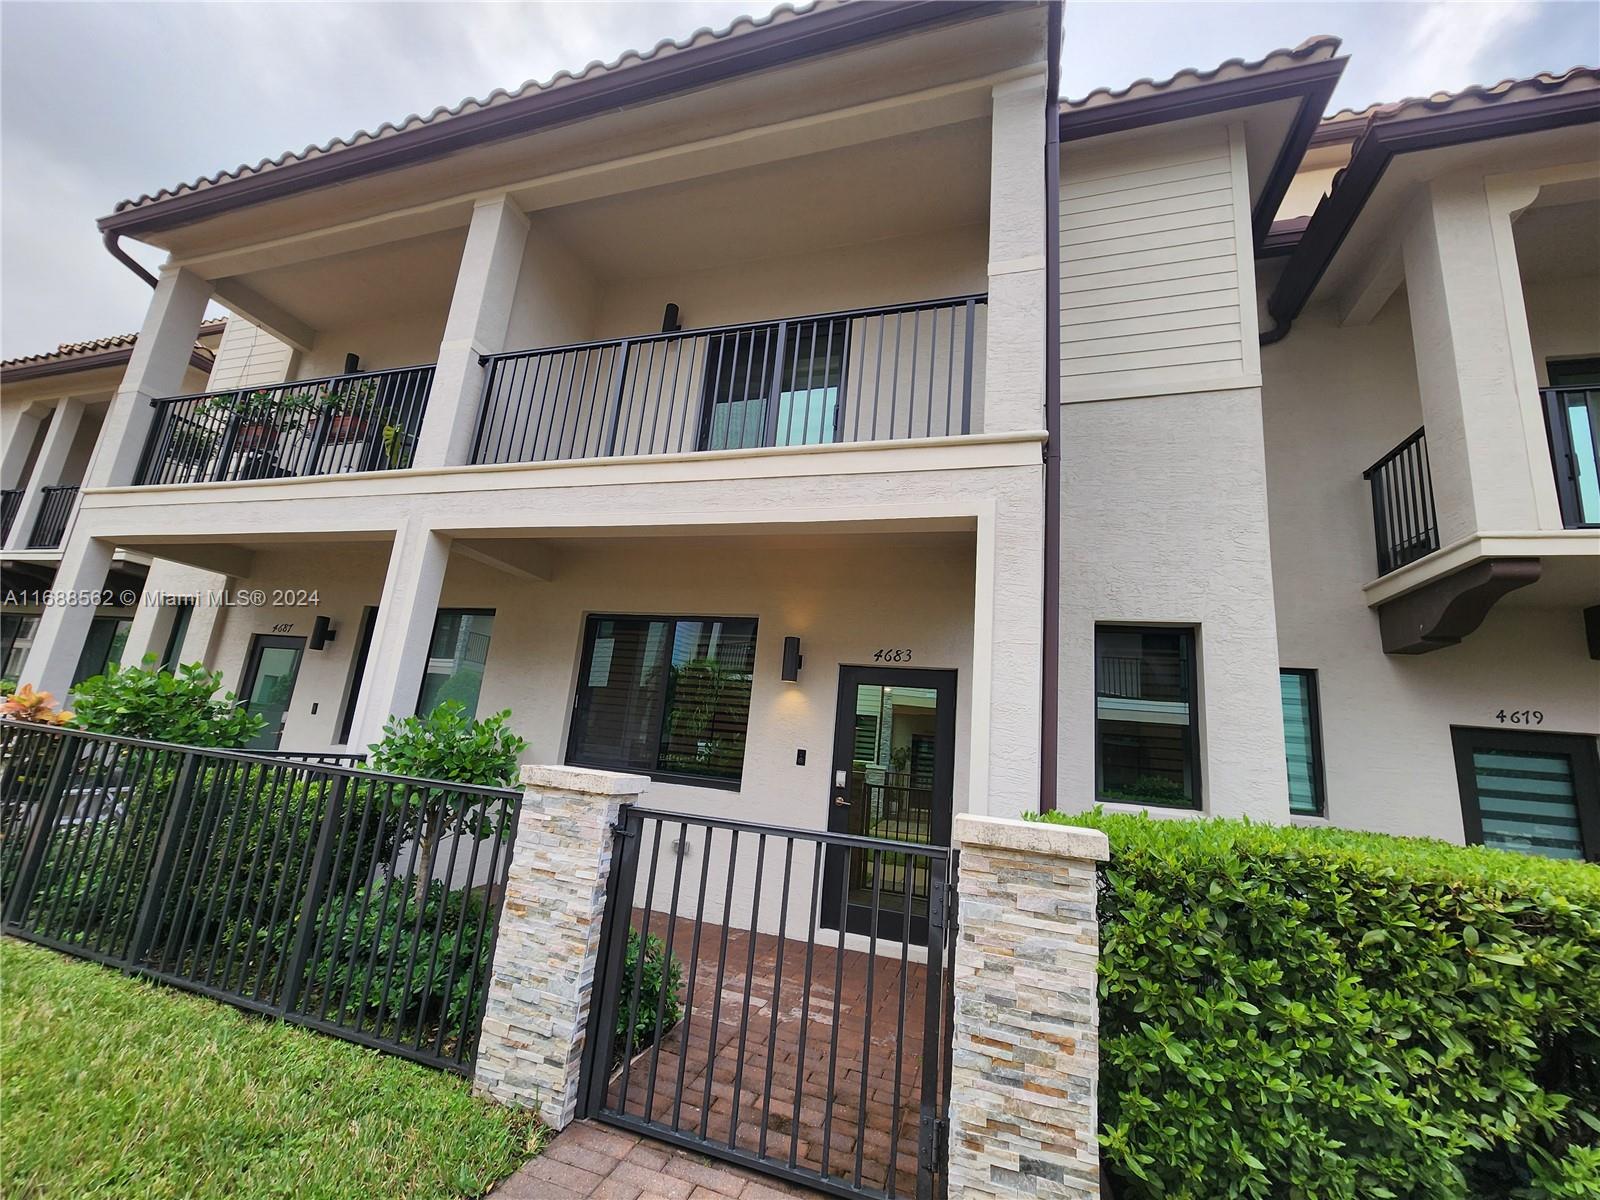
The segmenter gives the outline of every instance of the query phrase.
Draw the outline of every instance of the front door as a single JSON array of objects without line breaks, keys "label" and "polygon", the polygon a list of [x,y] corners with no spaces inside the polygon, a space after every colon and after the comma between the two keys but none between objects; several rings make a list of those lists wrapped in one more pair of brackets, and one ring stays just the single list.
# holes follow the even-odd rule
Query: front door
[{"label": "front door", "polygon": [[1600,768],[1593,736],[1492,728],[1451,727],[1463,813],[1466,842],[1548,857],[1600,861]]},{"label": "front door", "polygon": [[247,744],[250,749],[279,749],[287,710],[291,701],[306,638],[275,635],[255,635],[250,646],[239,694],[246,709],[264,718],[265,724],[259,734]]},{"label": "front door", "polygon": [[[950,843],[954,766],[956,675],[954,671],[845,666],[841,667],[829,804],[828,832],[891,841],[946,846]],[[822,921],[825,927],[838,930],[842,904],[846,930],[900,941],[907,931],[918,945],[926,940],[929,882],[926,860],[864,848],[833,847],[826,860]],[[871,912],[879,913],[875,932]]]}]

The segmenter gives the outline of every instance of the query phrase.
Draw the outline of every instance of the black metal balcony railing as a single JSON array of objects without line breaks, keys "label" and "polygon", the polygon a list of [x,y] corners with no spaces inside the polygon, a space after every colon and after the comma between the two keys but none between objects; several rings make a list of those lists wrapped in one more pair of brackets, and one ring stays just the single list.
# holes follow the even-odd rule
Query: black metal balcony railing
[{"label": "black metal balcony railing", "polygon": [[1437,515],[1434,502],[1424,429],[1419,429],[1363,473],[1371,488],[1379,576],[1385,575],[1438,549]]},{"label": "black metal balcony railing", "polygon": [[2,489],[0,493],[0,543],[8,539],[16,516],[21,503],[23,493],[21,489]]},{"label": "black metal balcony railing", "polygon": [[157,411],[135,481],[140,484],[271,479],[405,468],[411,464],[434,372],[433,364],[151,401]]},{"label": "black metal balcony railing", "polygon": [[29,549],[54,549],[61,545],[79,490],[79,485],[49,485],[41,487],[42,499],[29,538]]},{"label": "black metal balcony railing", "polygon": [[971,432],[975,371],[981,363],[986,296],[971,295],[926,302],[586,343],[484,357],[486,376],[472,458],[473,463],[513,463],[944,436]]},{"label": "black metal balcony railing", "polygon": [[1544,389],[1542,395],[1563,525],[1568,528],[1600,528],[1600,387],[1565,387]]}]

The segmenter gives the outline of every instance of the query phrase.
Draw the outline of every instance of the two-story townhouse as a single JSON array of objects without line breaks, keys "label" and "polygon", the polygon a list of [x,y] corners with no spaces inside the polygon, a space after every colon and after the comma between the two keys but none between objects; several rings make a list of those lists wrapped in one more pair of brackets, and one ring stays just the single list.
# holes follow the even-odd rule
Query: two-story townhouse
[{"label": "two-story townhouse", "polygon": [[[116,552],[137,549],[195,582],[220,577],[231,594],[209,637],[186,637],[269,722],[264,746],[362,750],[390,718],[455,698],[481,714],[509,707],[533,758],[650,773],[654,804],[766,820],[946,840],[952,809],[1016,813],[1039,803],[1046,259],[1050,12],[1044,4],[824,4],[711,34],[124,204],[103,223],[110,238],[135,237],[169,252],[62,558],[61,587],[93,587]],[[184,396],[176,361],[213,298],[289,348],[285,382]],[[64,690],[84,616],[63,606],[46,612],[25,675]],[[162,640],[155,621],[131,637],[126,660]]]},{"label": "two-story townhouse", "polygon": [[[833,4],[788,12],[122,204],[102,227],[168,250],[150,314],[61,571],[91,587],[119,551],[155,556],[162,591],[224,602],[186,642],[270,719],[265,745],[359,752],[389,717],[456,698],[482,714],[508,706],[534,758],[653,774],[652,802],[705,813],[941,840],[952,812],[1111,805],[1341,824],[1600,856],[1594,749],[1600,726],[1600,532],[1592,527],[1596,245],[1596,75],[1584,71],[1321,119],[1344,64],[1334,38],[1056,104],[1058,5]],[[176,400],[175,361],[213,296],[271,335],[276,372]],[[60,688],[86,631],[83,613],[48,613],[26,675]],[[135,629],[124,658],[158,648],[176,616],[155,607]]]},{"label": "two-story townhouse", "polygon": [[[79,490],[120,379],[132,355],[137,336],[130,334],[60,345],[51,351],[0,362],[0,568],[5,574],[0,596],[0,678],[17,681],[44,607],[42,594],[52,589],[63,546],[75,515]],[[74,667],[72,683],[97,672],[122,654],[150,564],[148,556],[119,551],[103,587],[106,603],[96,605]],[[206,387],[224,331],[223,320],[202,323],[184,366],[183,387],[198,392]]]}]

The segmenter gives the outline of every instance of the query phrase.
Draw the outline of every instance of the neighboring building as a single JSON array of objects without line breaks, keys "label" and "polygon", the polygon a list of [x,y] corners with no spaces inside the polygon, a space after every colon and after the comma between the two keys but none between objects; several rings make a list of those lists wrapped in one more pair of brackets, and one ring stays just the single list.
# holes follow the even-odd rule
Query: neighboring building
[{"label": "neighboring building", "polygon": [[[942,840],[952,809],[998,814],[1105,803],[1434,834],[1600,858],[1600,539],[1591,384],[1600,382],[1600,77],[1588,70],[1320,119],[1344,64],[1333,39],[1056,105],[1048,5],[834,3],[768,18],[123,203],[101,228],[170,253],[60,560],[59,587],[98,587],[119,552],[151,557],[151,590],[194,601],[206,629],[182,641],[269,718],[265,746],[361,750],[389,717],[455,698],[481,713],[509,707],[534,759],[650,773],[657,807]],[[24,675],[56,690],[69,686],[90,615],[57,607],[41,623]],[[206,397],[178,400],[188,348],[213,297],[234,311]],[[162,649],[182,606],[154,606],[130,634],[124,660]]]},{"label": "neighboring building", "polygon": [[[0,679],[16,681],[32,643],[43,608],[41,593],[52,590],[64,545],[76,513],[79,492],[117,387],[134,352],[137,336],[130,334],[60,345],[53,351],[0,362],[0,571]],[[150,561],[147,555],[119,550],[109,577],[93,589],[106,591],[110,602],[96,606],[73,673],[72,683],[96,673],[121,656],[138,605],[121,601],[142,591]],[[225,321],[203,322],[188,357],[181,384],[186,391],[202,392],[208,384]]]}]

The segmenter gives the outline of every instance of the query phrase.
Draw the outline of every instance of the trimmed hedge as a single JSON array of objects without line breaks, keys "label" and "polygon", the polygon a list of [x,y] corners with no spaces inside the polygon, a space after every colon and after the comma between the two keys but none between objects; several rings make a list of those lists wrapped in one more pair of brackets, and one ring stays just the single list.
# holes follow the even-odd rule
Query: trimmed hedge
[{"label": "trimmed hedge", "polygon": [[1270,1197],[1290,1200],[1395,1197],[1441,1200],[1549,1200],[1600,1196],[1600,868],[1417,839],[1219,820],[1152,820],[1144,816],[1051,814],[1045,819],[1100,828],[1110,837],[1113,858],[1101,869],[1101,1148],[1122,1200]]}]

